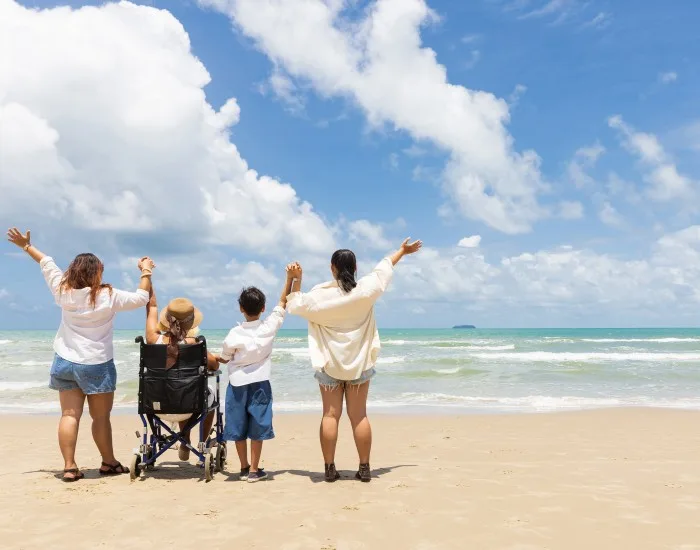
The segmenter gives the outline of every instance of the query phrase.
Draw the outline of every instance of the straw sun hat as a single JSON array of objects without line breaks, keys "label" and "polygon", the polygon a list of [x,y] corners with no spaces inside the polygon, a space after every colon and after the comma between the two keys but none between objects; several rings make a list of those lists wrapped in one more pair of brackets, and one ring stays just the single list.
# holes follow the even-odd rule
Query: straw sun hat
[{"label": "straw sun hat", "polygon": [[199,326],[203,318],[201,311],[195,307],[189,299],[183,298],[176,298],[169,302],[168,306],[161,311],[159,318],[159,323],[158,330],[161,332],[167,332],[169,328],[168,314],[181,322],[182,328],[186,328],[189,332]]}]

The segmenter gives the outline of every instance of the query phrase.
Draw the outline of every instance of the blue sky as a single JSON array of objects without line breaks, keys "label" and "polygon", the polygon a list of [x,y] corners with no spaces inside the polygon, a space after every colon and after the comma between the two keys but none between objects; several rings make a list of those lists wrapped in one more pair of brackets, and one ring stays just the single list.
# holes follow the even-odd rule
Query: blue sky
[{"label": "blue sky", "polygon": [[[99,8],[55,10],[52,2],[1,2],[8,22],[15,19],[17,59],[0,78],[1,138],[0,188],[6,198],[0,212],[4,224],[32,228],[35,242],[65,265],[85,247],[103,256],[110,280],[119,286],[135,283],[130,261],[142,254],[154,255],[162,268],[155,280],[165,297],[188,294],[202,305],[209,327],[226,327],[236,320],[235,295],[243,284],[257,284],[276,296],[283,264],[292,259],[304,260],[312,283],[327,277],[327,261],[335,246],[355,247],[366,269],[406,235],[423,239],[429,250],[399,267],[394,288],[378,309],[384,326],[443,326],[461,322],[487,326],[577,326],[696,325],[700,257],[696,207],[700,165],[699,41],[694,24],[700,16],[700,4],[641,1],[625,6],[613,2],[565,0],[380,1],[278,2],[275,14],[265,10],[271,0],[203,0],[199,2],[145,2],[138,13],[125,5]],[[59,318],[36,268],[7,245],[0,261],[0,328],[51,328]],[[236,148],[235,163],[216,152],[221,135]],[[227,119],[213,134],[208,108]],[[121,318],[121,326],[138,326],[141,313]],[[477,246],[458,247],[462,238],[479,235]],[[267,192],[258,190],[265,175],[274,179]],[[110,205],[119,214],[105,222]],[[44,125],[55,132],[54,141],[46,137]]]}]

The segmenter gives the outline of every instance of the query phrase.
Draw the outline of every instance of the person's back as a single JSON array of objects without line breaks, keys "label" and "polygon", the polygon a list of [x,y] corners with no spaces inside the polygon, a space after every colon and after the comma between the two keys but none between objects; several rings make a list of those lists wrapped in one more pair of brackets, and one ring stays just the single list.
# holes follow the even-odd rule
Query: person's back
[{"label": "person's back", "polygon": [[334,252],[331,259],[331,270],[334,280],[317,286],[307,293],[301,292],[302,266],[296,262],[287,265],[288,278],[293,278],[292,292],[288,297],[288,311],[308,320],[309,338],[309,350],[315,378],[319,385],[323,406],[320,434],[326,481],[333,482],[341,478],[334,463],[338,431],[338,424],[345,400],[346,410],[351,424],[360,462],[356,478],[363,482],[371,481],[370,456],[372,436],[366,408],[371,380],[376,373],[374,368],[380,348],[379,336],[374,315],[374,304],[387,288],[393,276],[393,269],[403,256],[417,252],[422,246],[421,240],[410,244],[407,238],[398,250],[381,261],[370,274],[356,282],[357,262],[355,255],[351,250],[341,249]]},{"label": "person's back", "polygon": [[[224,341],[220,361],[228,364],[229,384],[227,388],[224,438],[235,443],[241,464],[240,479],[252,482],[266,479],[267,475],[259,467],[263,441],[275,438],[272,423],[272,392],[270,382],[273,341],[284,320],[286,300],[291,284],[288,278],[279,303],[268,317],[261,321],[260,316],[265,310],[265,296],[259,289],[252,287],[244,289],[239,298],[240,310],[246,321],[231,329]],[[251,458],[248,462],[247,439],[251,439]]]},{"label": "person's back", "polygon": [[347,286],[343,289],[342,280],[337,279],[318,285],[307,293],[293,293],[289,298],[288,310],[292,314],[300,315],[309,321],[309,346],[312,363],[315,369],[325,371],[329,376],[341,380],[352,380],[359,379],[365,371],[371,369],[376,362],[380,349],[380,342],[374,314],[374,304],[387,288],[393,276],[393,264],[389,258],[383,258],[371,273],[357,281],[354,287]]},{"label": "person's back", "polygon": [[81,288],[70,288],[65,285],[64,273],[48,255],[40,259],[41,270],[57,304],[62,309],[62,318],[55,340],[56,353],[65,359],[82,364],[101,363],[113,358],[113,321],[117,312],[129,310],[144,306],[148,299],[148,292],[142,289],[132,292],[115,289],[107,284],[96,290],[88,286]]}]

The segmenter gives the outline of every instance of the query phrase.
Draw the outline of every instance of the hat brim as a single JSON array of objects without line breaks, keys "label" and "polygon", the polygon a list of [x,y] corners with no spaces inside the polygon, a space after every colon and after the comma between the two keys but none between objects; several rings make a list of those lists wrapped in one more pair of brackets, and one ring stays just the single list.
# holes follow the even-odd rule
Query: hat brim
[{"label": "hat brim", "polygon": [[[169,324],[167,320],[167,308],[165,308],[160,312],[159,319],[158,328],[159,332],[167,332],[169,328]],[[192,325],[188,330],[192,330],[200,325],[203,319],[203,314],[199,309],[195,307],[194,310],[194,319]]]}]

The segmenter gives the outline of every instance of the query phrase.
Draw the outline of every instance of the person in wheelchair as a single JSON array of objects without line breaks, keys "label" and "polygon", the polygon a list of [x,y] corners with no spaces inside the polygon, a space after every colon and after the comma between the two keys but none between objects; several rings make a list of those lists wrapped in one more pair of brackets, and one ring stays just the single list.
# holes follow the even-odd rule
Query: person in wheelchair
[{"label": "person in wheelchair", "polygon": [[[167,346],[167,357],[166,370],[172,367],[177,363],[180,344],[194,344],[198,333],[198,329],[203,317],[201,312],[188,298],[175,298],[158,314],[157,301],[155,291],[151,286],[149,302],[146,306],[146,344],[161,344]],[[164,420],[178,421],[180,430],[185,429],[191,414],[163,415]],[[207,367],[209,371],[217,371],[219,367],[219,357],[207,351]],[[206,417],[203,434],[210,434],[215,415],[215,411],[211,411]],[[179,449],[179,458],[183,461],[189,460],[190,449],[182,445]],[[215,388],[209,386],[209,402],[213,400]],[[186,435],[186,440],[190,443],[190,435],[189,430]]]}]

